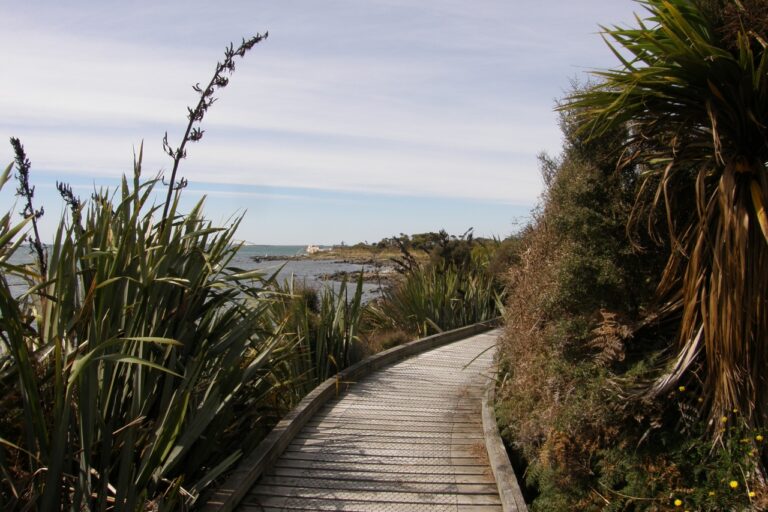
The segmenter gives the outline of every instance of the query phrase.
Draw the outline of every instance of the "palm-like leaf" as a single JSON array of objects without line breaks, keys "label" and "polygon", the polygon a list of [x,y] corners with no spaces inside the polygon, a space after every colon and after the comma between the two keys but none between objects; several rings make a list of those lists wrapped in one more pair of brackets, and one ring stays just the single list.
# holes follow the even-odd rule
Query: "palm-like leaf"
[{"label": "palm-like leaf", "polygon": [[768,360],[768,227],[763,206],[768,196],[766,165],[768,158],[768,55],[763,37],[745,27],[729,33],[719,29],[715,20],[690,0],[639,0],[649,13],[647,20],[637,19],[638,28],[604,28],[606,41],[622,62],[621,69],[599,72],[602,84],[571,97],[565,108],[578,110],[586,129],[597,134],[617,125],[628,125],[630,132],[626,162],[640,162],[646,189],[653,187],[651,205],[637,204],[637,211],[664,210],[672,251],[658,292],[682,309],[679,353],[672,369],[656,382],[652,392],[660,395],[681,379],[701,381],[702,412],[712,417],[731,414],[735,409],[756,424],[762,424],[768,409],[768,384],[762,374]]},{"label": "palm-like leaf", "polygon": [[385,290],[381,301],[371,311],[373,322],[383,330],[400,330],[420,337],[495,318],[502,314],[505,294],[487,268],[491,250],[472,254],[470,263],[464,267],[442,261],[424,266],[414,265],[404,276],[402,281]]},{"label": "palm-like leaf", "polygon": [[[98,193],[70,223],[62,221],[51,249],[46,277],[7,262],[23,238],[19,233],[26,220],[13,227],[8,213],[0,219],[0,356],[11,361],[9,370],[0,374],[0,382],[6,391],[2,409],[18,419],[0,424],[0,473],[4,474],[0,495],[0,508],[26,504],[42,509],[143,510],[149,501],[175,509],[194,498],[188,491],[180,501],[181,486],[198,493],[242,454],[241,449],[259,440],[260,432],[247,431],[234,442],[222,441],[224,431],[232,425],[232,411],[248,399],[250,392],[264,394],[265,376],[276,361],[274,348],[280,339],[265,332],[264,317],[270,305],[254,276],[228,267],[238,248],[232,241],[239,221],[226,228],[214,228],[203,218],[200,203],[186,216],[177,215],[178,192],[170,209],[171,221],[163,230],[149,201],[155,181],[140,182],[140,153],[132,185],[126,178],[117,194]],[[13,296],[6,277],[30,277],[34,286],[21,297]],[[240,420],[257,417],[257,410]],[[8,174],[0,174],[0,187]]]}]

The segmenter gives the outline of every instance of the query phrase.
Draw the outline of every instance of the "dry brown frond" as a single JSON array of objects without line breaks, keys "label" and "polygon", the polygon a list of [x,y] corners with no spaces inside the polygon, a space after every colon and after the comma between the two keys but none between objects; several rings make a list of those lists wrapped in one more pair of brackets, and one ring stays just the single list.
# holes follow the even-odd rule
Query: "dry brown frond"
[{"label": "dry brown frond", "polygon": [[599,324],[592,332],[595,337],[589,341],[588,346],[599,351],[595,357],[596,361],[602,366],[607,366],[615,362],[623,362],[626,356],[625,344],[633,335],[633,329],[629,326],[619,321],[619,314],[605,310],[601,310],[600,313],[602,319]]},{"label": "dry brown frond", "polygon": [[[768,334],[768,322],[766,288],[760,284],[768,282],[768,251],[759,222],[751,222],[751,185],[754,176],[760,176],[760,166],[750,173],[729,164],[724,170],[717,186],[706,199],[699,197],[699,203],[704,205],[699,219],[700,229],[686,232],[680,239],[690,252],[682,281],[683,315],[679,363],[668,376],[692,369],[697,353],[705,352],[705,389],[711,390],[711,403],[702,403],[702,409],[709,410],[712,417],[729,416],[734,408],[747,417],[752,418],[756,410],[765,411],[761,390],[767,389],[762,373],[768,359],[763,338]],[[654,391],[658,395],[668,391],[676,379],[666,378],[658,383]],[[670,271],[660,289],[673,289],[675,285]],[[670,266],[680,267],[680,262],[671,258]]]}]

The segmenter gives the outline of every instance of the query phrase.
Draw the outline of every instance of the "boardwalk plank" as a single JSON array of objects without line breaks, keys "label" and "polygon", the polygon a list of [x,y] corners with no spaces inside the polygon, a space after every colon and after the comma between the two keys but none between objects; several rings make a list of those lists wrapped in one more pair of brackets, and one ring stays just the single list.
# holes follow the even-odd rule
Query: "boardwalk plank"
[{"label": "boardwalk plank", "polygon": [[386,491],[352,490],[314,488],[304,487],[292,487],[273,485],[267,486],[257,485],[244,501],[244,503],[258,503],[269,497],[282,498],[299,498],[340,501],[403,503],[447,504],[452,505],[495,505],[501,503],[498,495],[495,490],[493,494],[463,494],[459,492],[445,493]]},{"label": "boardwalk plank", "polygon": [[275,467],[282,468],[292,468],[305,469],[309,467],[313,470],[325,470],[359,472],[376,472],[404,474],[409,473],[436,474],[491,475],[490,468],[481,465],[463,466],[410,464],[406,468],[396,465],[383,465],[372,463],[358,462],[316,461],[310,466],[306,461],[285,459],[280,458],[277,462]]},{"label": "boardwalk plank", "polygon": [[409,447],[414,446],[418,447],[423,446],[444,445],[446,441],[456,445],[473,445],[483,441],[481,437],[474,437],[458,438],[449,434],[442,437],[389,436],[377,435],[367,435],[363,436],[355,434],[349,435],[342,435],[335,433],[330,435],[318,434],[312,437],[299,437],[292,442],[289,448],[294,450],[303,447],[326,446],[352,446],[379,447],[383,448],[404,446]]},{"label": "boardwalk plank", "polygon": [[494,484],[495,482],[492,476],[486,473],[473,475],[422,473],[394,473],[372,472],[356,472],[350,471],[346,472],[311,469],[283,468],[273,468],[265,477],[306,478],[362,481],[385,482],[397,482],[406,481],[411,482],[434,483],[479,484]]},{"label": "boardwalk plank", "polygon": [[402,432],[406,430],[409,432],[440,433],[472,433],[477,431],[481,424],[465,426],[455,426],[439,421],[429,425],[417,424],[407,425],[411,428],[405,429],[406,422],[397,422],[390,424],[377,424],[369,422],[360,421],[338,422],[315,420],[307,423],[308,427],[328,430],[351,431],[379,431]]},{"label": "boardwalk plank", "polygon": [[416,356],[378,371],[356,383],[343,383],[344,393],[324,406],[307,423],[272,467],[249,492],[238,510],[242,512],[291,510],[376,512],[383,511],[414,512],[500,512],[501,504],[485,451],[480,411],[481,398],[490,374],[492,351],[496,336],[492,333],[475,336]]},{"label": "boardwalk plank", "polygon": [[244,503],[239,510],[243,512],[276,512],[299,511],[323,512],[327,511],[342,512],[380,512],[384,511],[391,512],[502,512],[501,505],[465,505],[443,504],[411,503],[365,502],[359,502],[340,500],[324,500],[310,499],[298,500],[294,498],[267,497],[258,503]]},{"label": "boardwalk plank", "polygon": [[[411,438],[417,435],[421,438],[426,439],[445,439],[449,440],[454,436],[449,430],[426,432],[403,432],[397,429],[381,430],[367,430],[343,429],[325,426],[326,427],[315,427],[307,426],[300,435],[306,435],[330,437],[334,438],[351,437],[361,439],[366,437],[371,438],[385,437],[394,438]],[[462,439],[484,439],[483,433],[478,432],[465,432],[460,434]]]},{"label": "boardwalk plank", "polygon": [[438,445],[406,446],[385,448],[366,446],[359,447],[349,446],[329,446],[289,448],[285,453],[349,455],[375,457],[416,457],[420,458],[437,456],[444,457],[453,457],[474,458],[479,448],[474,445],[462,445],[462,447]]},{"label": "boardwalk plank", "polygon": [[496,491],[496,485],[487,483],[467,484],[457,484],[453,482],[432,482],[421,480],[414,481],[409,478],[401,480],[382,480],[370,478],[366,479],[350,479],[301,477],[267,476],[261,479],[259,487],[254,489],[253,493],[259,493],[259,488],[277,486],[288,487],[343,490],[386,492],[405,492],[439,494],[448,493],[495,495]]}]

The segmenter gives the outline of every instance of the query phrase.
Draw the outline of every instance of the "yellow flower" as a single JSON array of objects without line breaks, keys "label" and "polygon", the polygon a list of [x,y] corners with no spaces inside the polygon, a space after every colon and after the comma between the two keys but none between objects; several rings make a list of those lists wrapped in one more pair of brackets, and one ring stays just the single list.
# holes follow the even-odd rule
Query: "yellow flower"
[{"label": "yellow flower", "polygon": [[749,491],[748,494],[748,495],[750,498],[754,498],[756,495],[757,494],[753,491]]},{"label": "yellow flower", "polygon": [[763,441],[764,437],[760,434],[759,434],[755,436],[756,441],[761,442]]},{"label": "yellow flower", "polygon": [[714,496],[716,495],[715,491],[709,491],[708,495],[710,496]]},{"label": "yellow flower", "polygon": [[674,501],[674,505],[675,507],[679,507],[682,506],[683,501],[679,499],[675,499]]},{"label": "yellow flower", "polygon": [[735,480],[731,480],[729,483],[730,488],[733,489],[737,489],[739,486],[739,482]]},{"label": "yellow flower", "polygon": [[724,423],[725,423],[729,420],[728,419],[726,416],[722,416],[721,418],[721,422]]},{"label": "yellow flower", "polygon": [[738,409],[735,408],[731,411],[734,413],[738,413]]},{"label": "yellow flower", "polygon": [[686,388],[685,386],[681,385],[682,386],[678,386],[680,387],[678,388],[680,392],[685,392]]}]

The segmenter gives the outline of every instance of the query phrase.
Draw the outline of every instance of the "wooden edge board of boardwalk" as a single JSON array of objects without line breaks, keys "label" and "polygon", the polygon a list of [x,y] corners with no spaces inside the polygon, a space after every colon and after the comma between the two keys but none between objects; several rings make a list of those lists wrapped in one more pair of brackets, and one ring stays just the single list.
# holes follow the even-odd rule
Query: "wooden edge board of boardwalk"
[{"label": "wooden edge board of boardwalk", "polygon": [[360,379],[343,394],[328,401],[302,423],[302,428],[291,435],[291,441],[265,469],[256,484],[248,489],[236,510],[243,512],[300,510],[307,511],[479,511],[517,510],[508,504],[503,508],[486,449],[483,425],[482,401],[493,373],[493,355],[498,331],[491,331],[447,344],[380,369]]}]

